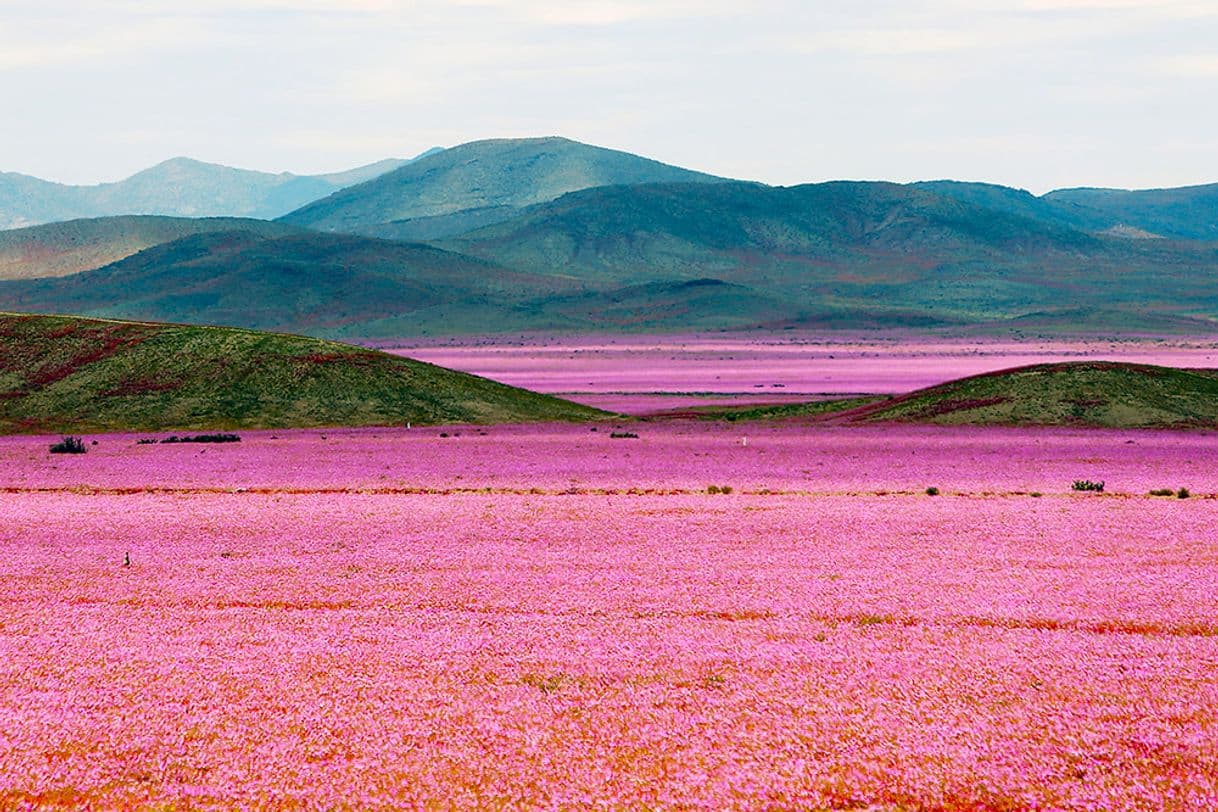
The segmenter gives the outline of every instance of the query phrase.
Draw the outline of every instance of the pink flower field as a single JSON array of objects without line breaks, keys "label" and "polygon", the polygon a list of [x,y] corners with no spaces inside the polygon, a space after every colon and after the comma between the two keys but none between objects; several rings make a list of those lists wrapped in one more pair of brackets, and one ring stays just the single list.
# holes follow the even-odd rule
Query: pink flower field
[{"label": "pink flower field", "polygon": [[511,344],[501,339],[452,339],[389,349],[401,354],[542,392],[557,393],[579,402],[628,414],[645,414],[699,403],[780,403],[794,396],[902,393],[965,376],[1036,363],[1096,359],[1190,367],[1218,368],[1218,345],[1212,338],[1060,339],[1023,340],[940,338],[890,331],[852,336],[785,330],[778,334],[701,334],[649,336],[527,338]]},{"label": "pink flower field", "polygon": [[[244,433],[240,445],[135,445],[136,436],[103,436],[78,458],[47,455],[48,438],[0,438],[0,808],[473,808],[1214,809],[1218,797],[1218,434],[713,425],[675,422],[631,425],[639,439],[610,439],[608,425]],[[1105,494],[1073,493],[1077,478],[1105,479]],[[1190,499],[1147,497],[1152,487],[1189,487]]]}]

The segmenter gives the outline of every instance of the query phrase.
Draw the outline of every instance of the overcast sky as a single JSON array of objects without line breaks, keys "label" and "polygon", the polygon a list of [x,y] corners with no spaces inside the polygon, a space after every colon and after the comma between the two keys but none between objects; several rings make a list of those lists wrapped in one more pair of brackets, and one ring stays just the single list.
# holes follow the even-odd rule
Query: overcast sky
[{"label": "overcast sky", "polygon": [[711,172],[784,185],[839,178],[987,180],[1034,190],[1077,185],[1148,187],[1218,182],[1218,0],[629,0],[343,0],[41,0],[0,2],[0,168],[73,183],[113,180],[175,155],[270,171],[323,172],[481,138],[558,134]]}]

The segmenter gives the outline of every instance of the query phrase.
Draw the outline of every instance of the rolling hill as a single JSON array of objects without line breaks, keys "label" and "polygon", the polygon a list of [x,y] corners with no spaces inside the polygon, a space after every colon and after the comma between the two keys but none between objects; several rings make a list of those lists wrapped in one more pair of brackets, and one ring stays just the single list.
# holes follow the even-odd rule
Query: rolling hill
[{"label": "rolling hill", "polygon": [[189,235],[222,231],[253,233],[262,236],[281,236],[299,232],[296,228],[262,220],[243,218],[181,218],[146,215],[132,215],[67,221],[0,232],[0,280],[66,276],[110,264],[150,247],[172,241]]},{"label": "rolling hill", "polygon": [[468,143],[430,155],[364,183],[349,187],[282,217],[284,222],[320,230],[408,240],[435,239],[511,218],[526,206],[550,200],[572,191],[605,185],[663,182],[715,182],[722,179],[625,153],[556,137],[488,140]]},{"label": "rolling hill", "polygon": [[290,236],[270,238],[244,231],[197,234],[159,245],[102,268],[60,278],[0,282],[0,309],[28,312],[60,312],[99,317],[223,325],[330,336],[417,335],[442,326],[457,332],[512,328],[511,305],[530,298],[578,289],[571,280],[515,272],[489,262],[425,245],[298,231]]},{"label": "rolling hill", "polygon": [[1054,425],[1135,428],[1215,427],[1218,423],[1218,372],[1211,370],[1186,370],[1150,365],[1094,361],[1034,365],[969,377],[878,402],[838,415],[852,422],[892,421],[954,425]]},{"label": "rolling hill", "polygon": [[538,420],[587,420],[603,415],[597,410],[416,361],[348,345],[295,336],[220,328],[92,320],[72,317],[0,314],[0,433],[197,430],[331,426],[520,422]]},{"label": "rolling hill", "polygon": [[390,159],[342,172],[312,176],[287,173],[270,173],[239,169],[182,157],[170,159],[118,182],[86,186],[59,184],[16,173],[0,173],[0,230],[68,220],[132,214],[202,217],[216,216],[274,218],[351,184],[360,183],[409,163],[412,159]]}]

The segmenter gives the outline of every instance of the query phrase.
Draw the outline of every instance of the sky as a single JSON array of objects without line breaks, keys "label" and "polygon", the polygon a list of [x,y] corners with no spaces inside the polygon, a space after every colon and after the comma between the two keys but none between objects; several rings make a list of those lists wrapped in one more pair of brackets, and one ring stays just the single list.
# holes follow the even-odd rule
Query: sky
[{"label": "sky", "polygon": [[1068,186],[1159,187],[1218,182],[1218,0],[590,0],[164,0],[0,0],[0,168],[72,184],[116,180],[178,155],[263,171],[326,172],[484,138],[560,135],[722,175],[784,185],[844,178],[904,181],[944,178],[989,181],[1041,192]]}]

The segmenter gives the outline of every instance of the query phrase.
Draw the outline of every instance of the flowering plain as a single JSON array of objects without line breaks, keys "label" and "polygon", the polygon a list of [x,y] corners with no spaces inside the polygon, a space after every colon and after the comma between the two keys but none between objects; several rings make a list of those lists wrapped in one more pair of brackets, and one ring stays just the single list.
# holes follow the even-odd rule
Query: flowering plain
[{"label": "flowering plain", "polygon": [[[610,425],[252,432],[226,446],[136,445],[136,436],[102,435],[84,456],[51,457],[44,438],[0,438],[0,807],[523,808],[1212,808],[1218,801],[1218,472],[1218,435],[1164,432],[710,425],[674,422],[630,425],[639,438],[610,438]],[[1106,479],[1104,494],[1074,493],[1071,480]],[[1191,498],[1150,498],[1148,488],[1186,486]]]}]

